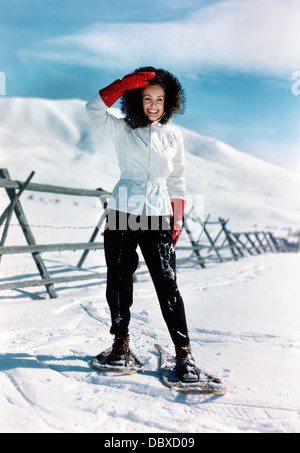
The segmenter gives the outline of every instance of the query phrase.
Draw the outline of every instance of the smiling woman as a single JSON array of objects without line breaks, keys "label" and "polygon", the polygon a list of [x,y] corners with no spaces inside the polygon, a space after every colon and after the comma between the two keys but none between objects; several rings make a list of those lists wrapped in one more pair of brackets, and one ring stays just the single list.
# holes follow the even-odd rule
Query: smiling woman
[{"label": "smiling woman", "polygon": [[[126,119],[126,121],[131,128],[146,127],[149,121],[155,121],[159,120],[161,124],[166,125],[171,118],[184,112],[185,102],[185,92],[178,79],[169,72],[163,69],[155,69],[153,66],[139,67],[135,72],[155,72],[155,77],[149,81],[149,86],[144,88],[142,91],[136,90],[126,90],[121,100],[121,107]],[[149,106],[150,110],[160,110],[157,114],[149,118]],[[152,104],[154,97],[157,102],[155,106]],[[146,102],[149,103],[145,111]]]},{"label": "smiling woman", "polygon": [[142,95],[143,107],[145,115],[147,116],[150,122],[159,121],[164,113],[165,89],[160,85],[150,85],[142,91]]},{"label": "smiling woman", "polygon": [[[125,367],[130,357],[130,343],[129,327],[131,316],[130,309],[133,303],[133,276],[139,264],[138,245],[141,250],[155,286],[162,313],[175,347],[177,360],[176,365],[177,378],[185,382],[197,382],[200,377],[192,356],[183,300],[177,285],[175,246],[179,237],[185,204],[185,170],[183,138],[181,132],[168,123],[172,116],[183,111],[184,95],[181,85],[176,77],[166,70],[144,67],[117,80],[101,90],[87,105],[87,111],[91,119],[101,132],[107,135],[114,143],[122,176],[113,191],[108,206],[107,224],[104,234],[104,245],[107,268],[107,300],[110,310],[112,323],[110,331],[115,337],[112,349],[106,360],[109,365]],[[107,111],[122,95],[125,118],[120,119],[113,116]]]}]

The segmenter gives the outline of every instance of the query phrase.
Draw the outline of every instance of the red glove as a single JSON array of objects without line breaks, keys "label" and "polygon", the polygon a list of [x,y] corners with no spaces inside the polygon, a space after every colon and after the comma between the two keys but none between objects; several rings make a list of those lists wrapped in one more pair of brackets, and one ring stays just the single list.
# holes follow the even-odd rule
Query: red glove
[{"label": "red glove", "polygon": [[127,89],[128,90],[136,89],[146,87],[150,84],[147,80],[152,80],[155,76],[155,72],[139,72],[126,75],[122,80],[119,79],[115,81],[107,87],[99,91],[101,97],[107,107],[111,107],[124,93]]},{"label": "red glove", "polygon": [[171,201],[173,213],[173,215],[171,218],[171,231],[174,244],[174,246],[177,244],[180,234],[182,226],[182,222],[184,210],[185,209],[186,201],[181,199],[172,199]]}]

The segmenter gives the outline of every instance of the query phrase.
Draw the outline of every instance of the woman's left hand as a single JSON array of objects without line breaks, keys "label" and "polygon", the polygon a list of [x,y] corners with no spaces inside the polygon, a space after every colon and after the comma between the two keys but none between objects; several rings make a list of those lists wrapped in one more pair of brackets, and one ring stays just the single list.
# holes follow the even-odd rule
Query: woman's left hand
[{"label": "woman's left hand", "polygon": [[174,245],[175,247],[177,243],[181,232],[183,215],[186,203],[186,201],[181,199],[172,199],[171,201],[173,213],[173,215],[171,218],[171,231]]}]

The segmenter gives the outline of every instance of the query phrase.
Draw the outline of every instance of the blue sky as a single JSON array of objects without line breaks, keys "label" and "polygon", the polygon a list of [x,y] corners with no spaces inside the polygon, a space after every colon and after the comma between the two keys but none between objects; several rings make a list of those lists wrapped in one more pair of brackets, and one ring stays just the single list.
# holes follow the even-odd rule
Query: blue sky
[{"label": "blue sky", "polygon": [[234,147],[275,163],[300,172],[300,96],[293,87],[292,75],[300,71],[300,0],[154,0],[148,1],[130,0],[0,0],[0,70],[6,74],[6,96],[90,99],[100,88],[140,66],[149,65],[165,68],[176,74],[185,88],[187,99],[186,115],[176,118],[176,123],[202,134],[222,140]]}]

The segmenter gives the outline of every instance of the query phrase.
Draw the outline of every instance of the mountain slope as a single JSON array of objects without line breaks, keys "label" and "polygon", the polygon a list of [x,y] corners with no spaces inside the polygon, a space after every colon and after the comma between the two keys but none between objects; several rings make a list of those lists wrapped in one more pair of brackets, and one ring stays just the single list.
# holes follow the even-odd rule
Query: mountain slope
[{"label": "mountain slope", "polygon": [[[112,143],[92,126],[85,110],[85,102],[81,100],[52,100],[29,98],[1,98],[0,103],[0,166],[8,168],[12,178],[23,180],[33,169],[37,172],[35,182],[95,188],[100,186],[111,191],[118,178],[119,172]],[[261,227],[270,226],[288,226],[297,227],[300,223],[300,204],[296,195],[300,190],[300,176],[296,174],[246,154],[212,138],[202,136],[189,130],[181,128],[184,136],[186,153],[187,194],[194,197],[198,195],[200,200],[204,200],[204,215],[230,217],[233,223],[250,227],[255,224]],[[114,114],[120,114],[117,109],[112,109]]]}]

